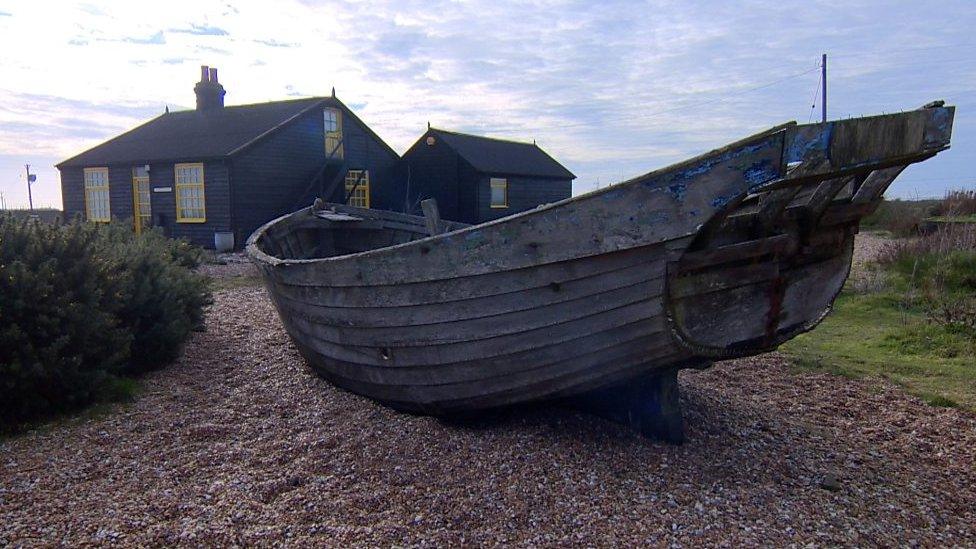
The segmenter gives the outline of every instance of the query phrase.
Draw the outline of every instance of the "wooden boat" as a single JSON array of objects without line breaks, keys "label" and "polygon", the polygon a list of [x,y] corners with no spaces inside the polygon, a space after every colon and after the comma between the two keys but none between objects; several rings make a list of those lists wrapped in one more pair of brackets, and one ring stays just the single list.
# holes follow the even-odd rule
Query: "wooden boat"
[{"label": "wooden boat", "polygon": [[307,208],[267,223],[250,237],[246,251],[257,265],[289,335],[316,371],[338,386],[404,410],[427,414],[450,415],[546,399],[580,397],[599,413],[626,420],[646,433],[680,441],[681,427],[674,373],[681,367],[704,367],[709,361],[764,353],[822,321],[847,278],[859,220],[876,208],[885,189],[905,167],[948,149],[954,109],[937,101],[916,111],[806,125],[785,124],[684,162],[605,188],[487,223],[464,226],[435,219],[333,204]]}]

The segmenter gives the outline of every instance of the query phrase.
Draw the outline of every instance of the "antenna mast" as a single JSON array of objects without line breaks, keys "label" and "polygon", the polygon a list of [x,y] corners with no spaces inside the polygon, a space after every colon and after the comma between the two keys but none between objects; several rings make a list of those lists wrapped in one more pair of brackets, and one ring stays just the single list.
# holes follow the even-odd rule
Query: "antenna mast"
[{"label": "antenna mast", "polygon": [[822,122],[827,123],[827,55],[825,52],[822,56],[822,67],[821,65],[822,72],[821,76],[822,86]]}]

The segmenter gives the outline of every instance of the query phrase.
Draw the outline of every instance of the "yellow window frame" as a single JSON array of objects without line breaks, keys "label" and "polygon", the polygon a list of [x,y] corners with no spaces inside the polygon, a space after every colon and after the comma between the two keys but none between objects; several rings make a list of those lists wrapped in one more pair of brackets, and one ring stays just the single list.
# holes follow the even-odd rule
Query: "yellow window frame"
[{"label": "yellow window frame", "polygon": [[133,215],[134,229],[136,234],[141,234],[142,230],[150,225],[151,219],[151,200],[150,177],[147,175],[140,175],[139,168],[132,168],[132,175]]},{"label": "yellow window frame", "polygon": [[[347,204],[364,208],[370,208],[370,191],[369,170],[348,170],[345,179],[344,184],[345,192],[347,196]],[[356,182],[359,178],[361,173],[362,177],[357,187]],[[355,193],[350,194],[355,186]]]},{"label": "yellow window frame", "polygon": [[[107,167],[84,168],[84,189],[86,217],[89,221],[99,223],[107,223],[111,221],[109,175]],[[104,197],[104,209],[100,208],[93,208],[93,202]],[[94,177],[96,173],[104,176],[98,180]],[[104,193],[103,197],[99,197],[96,193]]]},{"label": "yellow window frame", "polygon": [[[203,163],[182,163],[174,165],[174,176],[176,219],[178,223],[206,223],[205,178],[204,167]],[[199,181],[187,182],[184,178],[181,182],[180,170],[193,170],[199,168]],[[198,210],[202,215],[186,215],[185,210]],[[184,199],[194,202],[194,207],[184,206]]]},{"label": "yellow window frame", "polygon": [[[490,208],[496,209],[509,208],[509,202],[508,183],[507,178],[490,178],[490,193],[489,197],[490,203]],[[496,203],[494,200],[494,192],[496,188],[502,189],[504,199],[504,203]]]},{"label": "yellow window frame", "polygon": [[334,117],[335,129],[330,131],[329,128],[325,128],[325,156],[343,160],[344,155],[343,132],[342,110],[335,108],[328,107],[323,110],[323,123],[326,124],[326,114],[330,114]]}]

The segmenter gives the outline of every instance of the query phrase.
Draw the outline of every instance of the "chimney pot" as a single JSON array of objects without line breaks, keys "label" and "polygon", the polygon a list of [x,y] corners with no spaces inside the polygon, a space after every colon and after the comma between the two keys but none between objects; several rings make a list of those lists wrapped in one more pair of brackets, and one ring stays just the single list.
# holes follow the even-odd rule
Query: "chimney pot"
[{"label": "chimney pot", "polygon": [[194,91],[196,95],[196,103],[198,111],[221,110],[224,106],[224,96],[226,92],[222,85],[218,82],[217,75],[217,68],[204,65],[201,68],[201,81],[194,86]]}]

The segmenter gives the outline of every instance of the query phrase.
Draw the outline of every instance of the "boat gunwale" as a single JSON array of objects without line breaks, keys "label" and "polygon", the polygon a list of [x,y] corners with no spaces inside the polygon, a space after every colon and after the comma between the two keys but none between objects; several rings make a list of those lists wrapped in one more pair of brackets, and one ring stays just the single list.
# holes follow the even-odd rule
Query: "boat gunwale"
[{"label": "boat gunwale", "polygon": [[[757,140],[770,137],[798,126],[797,121],[789,121],[775,126],[723,146],[627,180],[582,194],[520,212],[501,218],[408,242],[354,253],[319,258],[299,259],[283,259],[267,253],[258,246],[258,241],[267,234],[272,227],[292,219],[296,219],[312,213],[312,205],[274,219],[257,228],[247,240],[245,251],[253,261],[272,267],[300,266],[331,263],[355,258],[394,253],[402,249],[425,244],[485,228],[512,222],[519,219],[534,216],[563,206],[571,202],[588,200],[606,193],[617,192],[626,187],[638,184],[652,178],[692,166],[708,158],[723,154]],[[374,210],[339,204],[327,204],[331,206],[339,206],[352,212],[363,211],[378,212]],[[409,216],[422,221],[422,216]],[[398,212],[389,212],[398,215],[410,215]],[[769,185],[769,180],[761,185]]]}]

